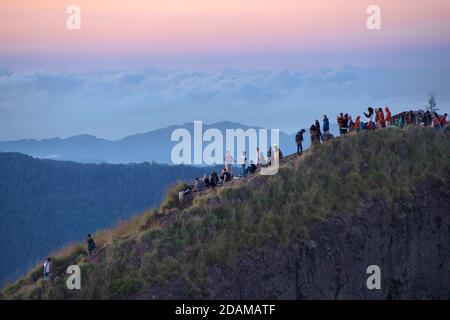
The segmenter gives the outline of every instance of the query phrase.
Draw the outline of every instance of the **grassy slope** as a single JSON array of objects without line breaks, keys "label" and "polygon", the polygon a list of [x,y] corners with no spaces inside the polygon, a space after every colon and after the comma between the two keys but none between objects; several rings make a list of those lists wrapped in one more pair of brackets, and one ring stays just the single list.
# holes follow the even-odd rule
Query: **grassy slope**
[{"label": "grassy slope", "polygon": [[[285,246],[306,241],[308,237],[308,224],[335,215],[357,211],[367,200],[383,198],[395,206],[406,206],[413,187],[427,179],[440,179],[447,184],[450,173],[450,128],[443,134],[436,134],[433,129],[415,128],[403,129],[395,128],[346,136],[314,148],[301,157],[292,156],[283,161],[279,173],[274,176],[254,176],[243,181],[235,181],[229,185],[196,197],[186,208],[168,209],[167,201],[161,211],[153,210],[115,229],[98,233],[96,239],[101,249],[96,257],[86,260],[84,249],[78,245],[71,246],[66,251],[55,255],[54,270],[59,276],[51,283],[40,280],[41,270],[40,265],[26,277],[2,291],[5,298],[134,298],[145,297],[152,288],[176,279],[188,287],[192,298],[208,297],[208,291],[204,276],[209,265],[224,264],[233,267],[238,251],[249,247],[258,248],[268,241],[275,241]],[[70,292],[65,288],[65,267],[75,263],[81,264],[83,273],[82,290]]]}]

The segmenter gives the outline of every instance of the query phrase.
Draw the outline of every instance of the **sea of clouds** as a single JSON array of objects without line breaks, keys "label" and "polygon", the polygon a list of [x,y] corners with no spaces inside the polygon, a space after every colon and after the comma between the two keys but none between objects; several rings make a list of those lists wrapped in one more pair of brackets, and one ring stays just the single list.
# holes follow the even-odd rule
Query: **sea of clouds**
[{"label": "sea of clouds", "polygon": [[355,116],[368,107],[389,105],[394,112],[411,108],[423,108],[427,103],[429,93],[436,93],[438,105],[442,111],[450,112],[450,95],[448,88],[450,73],[448,68],[389,68],[381,67],[361,68],[345,66],[338,68],[326,68],[308,71],[242,71],[231,69],[219,71],[204,71],[182,70],[165,71],[152,69],[95,71],[84,73],[51,72],[43,70],[24,72],[14,72],[8,69],[0,69],[0,140],[28,138],[64,137],[86,133],[109,139],[115,139],[131,134],[195,120],[200,120],[209,123],[226,120],[273,128],[279,128],[290,133],[301,127],[306,127],[325,113],[333,119],[340,112],[347,112]]}]

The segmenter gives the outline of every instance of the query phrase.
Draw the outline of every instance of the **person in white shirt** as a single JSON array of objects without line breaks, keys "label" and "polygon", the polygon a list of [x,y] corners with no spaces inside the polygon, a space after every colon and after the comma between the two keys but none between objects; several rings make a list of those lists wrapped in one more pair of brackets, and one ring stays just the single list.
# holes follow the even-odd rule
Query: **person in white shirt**
[{"label": "person in white shirt", "polygon": [[232,164],[234,160],[229,150],[228,152],[227,150],[226,154],[225,159],[224,158],[226,165],[226,169],[227,171],[231,176],[232,172]]},{"label": "person in white shirt", "polygon": [[47,280],[50,278],[50,273],[51,271],[50,266],[51,262],[51,258],[47,258],[44,263],[43,266],[44,275],[44,279]]}]

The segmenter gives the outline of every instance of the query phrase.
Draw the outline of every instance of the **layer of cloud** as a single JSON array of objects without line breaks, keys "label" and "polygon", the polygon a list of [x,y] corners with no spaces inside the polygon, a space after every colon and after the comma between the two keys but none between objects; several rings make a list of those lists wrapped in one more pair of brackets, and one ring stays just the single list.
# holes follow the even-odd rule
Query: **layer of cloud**
[{"label": "layer of cloud", "polygon": [[173,124],[179,124],[195,120],[202,120],[208,123],[225,120],[241,122],[246,124],[280,128],[289,132],[305,126],[323,114],[334,115],[342,111],[357,114],[370,105],[375,106],[389,105],[395,110],[425,106],[429,92],[436,93],[441,110],[450,111],[450,95],[446,87],[450,81],[450,69],[417,69],[359,68],[348,66],[304,72],[279,72],[224,70],[219,72],[201,72],[189,70],[164,71],[149,69],[122,71],[100,71],[81,74],[39,71],[16,73],[6,69],[0,69],[0,140],[6,140],[30,137],[37,138],[60,136],[64,137],[84,133],[88,133],[107,138],[119,138],[132,133],[143,132]]}]

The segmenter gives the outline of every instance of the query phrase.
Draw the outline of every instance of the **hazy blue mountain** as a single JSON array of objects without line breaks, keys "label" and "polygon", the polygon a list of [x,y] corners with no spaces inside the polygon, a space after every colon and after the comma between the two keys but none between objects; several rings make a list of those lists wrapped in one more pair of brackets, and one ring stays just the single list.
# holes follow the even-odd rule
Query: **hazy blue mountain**
[{"label": "hazy blue mountain", "polygon": [[[20,152],[34,157],[59,160],[70,160],[85,163],[138,163],[146,161],[154,161],[160,163],[171,163],[171,150],[178,142],[171,142],[171,135],[174,130],[178,128],[184,128],[190,131],[193,137],[193,123],[186,123],[180,126],[172,126],[140,134],[131,135],[116,141],[101,139],[91,135],[80,135],[64,139],[56,138],[39,140],[31,139],[25,139],[13,141],[0,141],[0,151],[7,152]],[[285,154],[295,152],[295,134],[287,134],[280,131],[280,147]],[[225,121],[203,126],[204,131],[210,128],[215,128],[220,130],[225,138],[225,130],[240,128],[246,130],[251,126]],[[306,133],[305,138],[305,147],[309,146],[309,137]]]}]

